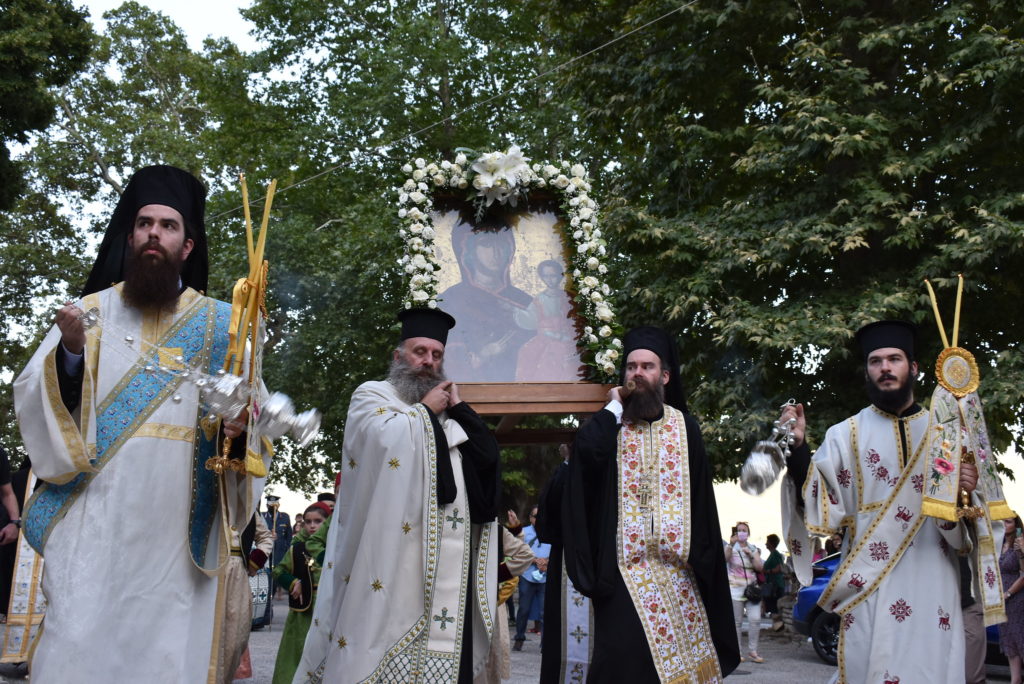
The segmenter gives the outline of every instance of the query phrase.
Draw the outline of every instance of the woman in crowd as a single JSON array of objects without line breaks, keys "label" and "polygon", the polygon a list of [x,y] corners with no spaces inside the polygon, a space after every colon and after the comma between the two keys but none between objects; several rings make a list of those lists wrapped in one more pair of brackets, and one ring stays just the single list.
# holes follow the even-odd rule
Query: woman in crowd
[{"label": "woman in crowd", "polygon": [[1021,535],[1024,531],[1020,515],[1004,521],[1005,535],[999,562],[1007,620],[999,625],[1000,650],[1007,656],[1010,666],[1011,684],[1022,684],[1022,655],[1024,655],[1024,596],[1019,595],[1024,588],[1024,540]]},{"label": "woman in crowd", "polygon": [[748,630],[748,654],[740,660],[749,660],[756,663],[763,663],[764,659],[757,652],[761,619],[761,600],[754,601],[747,598],[745,591],[749,584],[759,585],[757,574],[763,570],[763,562],[758,548],[749,542],[749,525],[745,522],[738,522],[734,529],[729,545],[724,549],[729,571],[730,586],[738,639],[742,644],[741,624],[745,612],[749,623]]}]

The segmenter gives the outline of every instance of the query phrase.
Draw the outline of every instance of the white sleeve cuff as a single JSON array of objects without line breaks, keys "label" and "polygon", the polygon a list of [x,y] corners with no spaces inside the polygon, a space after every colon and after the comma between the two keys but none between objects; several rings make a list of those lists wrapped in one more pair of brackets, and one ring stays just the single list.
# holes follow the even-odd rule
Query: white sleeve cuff
[{"label": "white sleeve cuff", "polygon": [[64,351],[64,369],[68,376],[74,377],[80,374],[84,360],[84,350],[82,353],[76,354],[69,352],[61,341],[61,346]]},{"label": "white sleeve cuff", "polygon": [[618,400],[612,399],[608,403],[604,408],[614,414],[616,418],[616,423],[621,423],[623,409],[622,405]]}]

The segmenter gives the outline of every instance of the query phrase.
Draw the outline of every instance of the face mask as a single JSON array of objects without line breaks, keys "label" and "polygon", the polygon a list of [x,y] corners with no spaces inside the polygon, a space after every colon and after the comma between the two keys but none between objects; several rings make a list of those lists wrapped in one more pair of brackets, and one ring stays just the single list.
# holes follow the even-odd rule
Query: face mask
[{"label": "face mask", "polygon": [[737,533],[737,537],[739,541],[745,541],[748,539],[749,533],[745,531],[738,531]]}]

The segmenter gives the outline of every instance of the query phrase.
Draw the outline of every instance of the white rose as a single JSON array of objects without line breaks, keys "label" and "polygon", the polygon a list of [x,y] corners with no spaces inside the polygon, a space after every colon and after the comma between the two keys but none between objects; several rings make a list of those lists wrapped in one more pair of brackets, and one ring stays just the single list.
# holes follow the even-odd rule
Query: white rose
[{"label": "white rose", "polygon": [[406,273],[411,274],[415,272],[415,267],[411,264],[405,266],[405,269],[404,269]]},{"label": "white rose", "polygon": [[410,192],[416,189],[416,182],[411,179],[407,179],[403,186],[403,191]]},{"label": "white rose", "polygon": [[590,326],[586,326],[584,329],[585,334],[591,334],[593,331],[592,327]]},{"label": "white rose", "polygon": [[582,275],[580,270],[579,269],[575,269],[573,273],[574,278],[579,279]]},{"label": "white rose", "polygon": [[606,355],[607,358],[613,361],[619,358],[619,352],[614,349],[609,349]]},{"label": "white rose", "polygon": [[603,283],[601,287],[602,292],[606,295],[610,294],[610,288],[607,283]]},{"label": "white rose", "polygon": [[579,199],[578,197],[574,197],[570,199],[568,203],[571,206],[577,206],[579,203]]},{"label": "white rose", "polygon": [[[601,230],[598,229],[593,231],[593,237],[596,238],[601,238],[603,234]],[[590,225],[588,223],[588,225],[584,227],[589,230],[590,229]]]},{"label": "white rose", "polygon": [[450,169],[452,165],[451,162],[447,161],[448,160],[443,160],[441,163],[441,168],[446,170]]},{"label": "white rose", "polygon": [[405,218],[408,212],[405,208],[401,208],[403,209],[399,209],[398,214],[399,218]]},{"label": "white rose", "polygon": [[561,167],[564,169],[569,169],[570,165],[568,161],[562,160],[561,163]]},{"label": "white rose", "polygon": [[615,368],[613,364],[609,363],[605,364],[602,368],[605,373],[609,374],[613,374],[615,370]]},{"label": "white rose", "polygon": [[602,302],[604,300],[603,296],[601,292],[595,290],[591,293],[590,298],[593,302],[598,303]]},{"label": "white rose", "polygon": [[617,348],[621,348],[622,347],[622,343],[620,339],[618,338],[614,338],[611,343],[613,347]]},{"label": "white rose", "polygon": [[435,174],[438,170],[439,168],[436,163],[430,163],[426,168],[426,172],[429,174]]},{"label": "white rose", "polygon": [[459,189],[465,189],[468,187],[468,183],[466,179],[465,178],[461,178],[458,184]]},{"label": "white rose", "polygon": [[400,203],[404,203],[409,200],[408,199],[408,194],[404,192],[401,192],[399,196],[399,201]]},{"label": "white rose", "polygon": [[597,287],[599,283],[598,279],[593,276],[589,275],[583,278],[583,283],[587,286],[591,288]]},{"label": "white rose", "polygon": [[425,258],[422,254],[415,254],[412,259],[411,264],[414,268],[422,270],[427,268],[428,264]]},{"label": "white rose", "polygon": [[587,246],[585,243],[583,244],[578,245],[577,250],[580,255],[585,254],[587,250]]},{"label": "white rose", "polygon": [[599,305],[598,304],[595,314],[598,318],[598,319],[606,322],[610,322],[612,320],[613,316],[611,309],[607,305],[606,303],[603,303]]},{"label": "white rose", "polygon": [[599,265],[599,260],[595,257],[591,257],[587,260],[586,264],[589,269],[593,270],[597,269]]},{"label": "white rose", "polygon": [[417,204],[421,204],[426,200],[426,196],[422,192],[415,191],[409,194],[410,199]]},{"label": "white rose", "polygon": [[581,239],[583,235],[582,231],[578,230],[577,230],[573,233],[573,237],[576,241],[577,240]]},{"label": "white rose", "polygon": [[422,182],[421,182],[417,184],[417,189],[421,191],[422,192],[426,192],[428,191],[428,187],[426,183]]},{"label": "white rose", "polygon": [[590,219],[593,215],[593,210],[588,207],[584,207],[579,211],[579,215],[581,219],[586,220]]},{"label": "white rose", "polygon": [[580,222],[579,218],[574,216],[570,221],[570,225],[573,227],[578,227],[580,226]]},{"label": "white rose", "polygon": [[550,177],[558,175],[558,169],[554,166],[549,164],[545,166],[543,170],[544,174]]},{"label": "white rose", "polygon": [[584,167],[580,164],[576,164],[571,167],[571,175],[582,178],[586,175],[586,171]]},{"label": "white rose", "polygon": [[432,309],[438,308],[437,307],[437,303],[435,300],[431,299],[428,303],[428,307]]},{"label": "white rose", "polygon": [[585,297],[589,295],[591,291],[589,287],[584,287],[580,290],[580,294]]},{"label": "white rose", "polygon": [[569,183],[568,179],[565,175],[560,175],[551,182],[556,186],[561,189],[566,188]]},{"label": "white rose", "polygon": [[487,187],[485,179],[480,175],[476,175],[473,179],[473,187],[478,190],[481,190]]},{"label": "white rose", "polygon": [[399,232],[400,236],[404,238],[407,234],[407,231],[403,228],[399,230]]},{"label": "white rose", "polygon": [[606,254],[606,249],[604,245],[598,245],[597,251],[600,256],[605,256]]},{"label": "white rose", "polygon": [[422,232],[424,227],[421,223],[413,223],[409,228],[410,232],[414,234],[418,234]]},{"label": "white rose", "polygon": [[418,289],[412,292],[412,300],[415,302],[423,302],[427,300],[428,296],[426,292],[422,289]]},{"label": "white rose", "polygon": [[593,224],[590,222],[583,222],[582,227],[586,230],[590,231],[593,227]]},{"label": "white rose", "polygon": [[598,271],[601,275],[606,274],[608,270],[606,266],[602,264],[598,267]]},{"label": "white rose", "polygon": [[463,166],[457,163],[452,165],[452,172],[456,174],[462,174],[463,172]]},{"label": "white rose", "polygon": [[435,235],[434,229],[428,226],[424,228],[422,236],[427,239],[433,239]]},{"label": "white rose", "polygon": [[542,165],[534,163],[531,168],[535,173],[539,173],[541,170],[541,166]]},{"label": "white rose", "polygon": [[457,165],[464,166],[467,162],[467,156],[463,153],[459,153],[456,157],[455,162]]},{"label": "white rose", "polygon": [[599,336],[607,338],[612,334],[612,330],[609,326],[605,325],[600,328],[598,332]]},{"label": "white rose", "polygon": [[459,186],[460,182],[464,182],[463,177],[453,175],[449,180],[449,185],[454,188]]},{"label": "white rose", "polygon": [[412,175],[413,179],[417,181],[421,180],[425,176],[425,172],[421,169],[416,169]]},{"label": "white rose", "polygon": [[403,165],[401,170],[405,173],[411,173],[413,169],[411,165],[407,163],[407,164]]},{"label": "white rose", "polygon": [[414,162],[415,166],[420,169],[424,168],[425,164],[425,160],[421,158],[418,158],[414,160]]},{"label": "white rose", "polygon": [[594,335],[592,334],[588,336],[588,342],[592,344],[596,344],[598,342],[598,338]]},{"label": "white rose", "polygon": [[433,181],[436,186],[443,186],[446,182],[445,176],[438,174],[433,176]]},{"label": "white rose", "polygon": [[536,187],[540,188],[544,188],[547,186],[547,182],[542,178],[538,178],[536,181]]},{"label": "white rose", "polygon": [[422,240],[423,239],[417,238],[419,237],[410,239],[408,244],[411,248],[415,250],[419,250],[423,248],[424,244]]},{"label": "white rose", "polygon": [[565,189],[566,194],[574,194],[576,189],[570,182],[565,188],[564,191]]}]

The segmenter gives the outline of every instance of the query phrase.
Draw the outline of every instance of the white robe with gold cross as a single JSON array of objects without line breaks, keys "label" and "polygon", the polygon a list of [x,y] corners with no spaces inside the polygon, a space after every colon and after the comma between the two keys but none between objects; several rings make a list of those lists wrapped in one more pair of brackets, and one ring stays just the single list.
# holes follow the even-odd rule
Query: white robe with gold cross
[{"label": "white robe with gold cross", "polygon": [[[328,538],[315,610],[294,682],[387,682],[397,684],[456,681],[463,639],[472,639],[474,674],[482,670],[489,651],[497,596],[497,524],[471,525],[459,446],[467,441],[465,429],[444,413],[439,418],[449,446],[448,453],[438,453],[428,412],[422,404],[410,405],[400,399],[389,382],[363,382],[352,395],[345,431],[341,488]],[[455,501],[439,507],[437,497],[437,460],[450,459],[457,489]],[[473,612],[473,628],[470,634],[464,619],[467,602]]]}]

